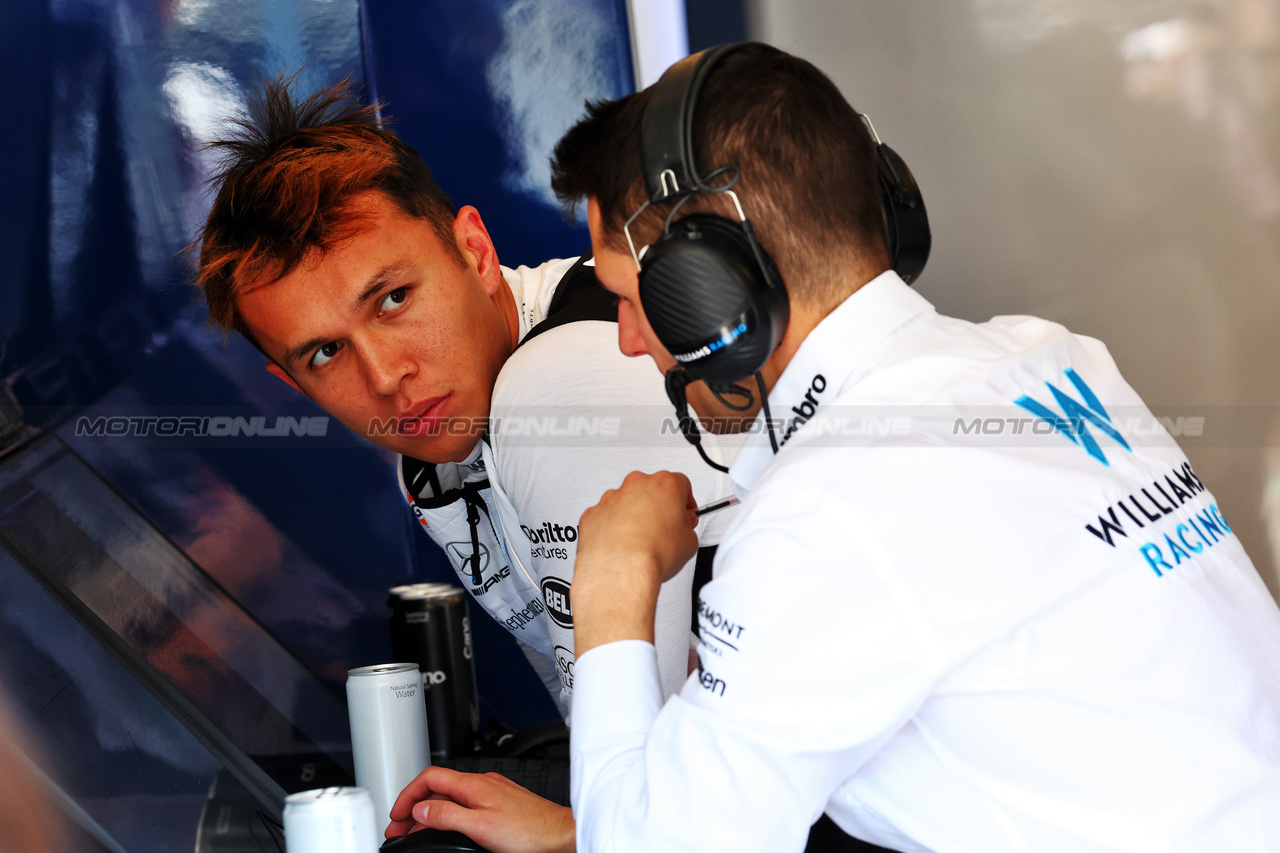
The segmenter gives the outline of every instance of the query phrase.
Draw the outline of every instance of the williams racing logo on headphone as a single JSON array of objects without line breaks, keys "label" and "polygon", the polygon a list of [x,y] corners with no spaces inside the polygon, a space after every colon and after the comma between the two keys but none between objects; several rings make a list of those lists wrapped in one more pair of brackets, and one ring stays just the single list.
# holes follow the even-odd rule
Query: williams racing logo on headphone
[{"label": "williams racing logo on headphone", "polygon": [[733,328],[725,330],[720,337],[701,347],[691,352],[674,354],[672,356],[676,361],[687,364],[701,359],[710,355],[731,344],[749,330],[747,323],[743,321]]}]

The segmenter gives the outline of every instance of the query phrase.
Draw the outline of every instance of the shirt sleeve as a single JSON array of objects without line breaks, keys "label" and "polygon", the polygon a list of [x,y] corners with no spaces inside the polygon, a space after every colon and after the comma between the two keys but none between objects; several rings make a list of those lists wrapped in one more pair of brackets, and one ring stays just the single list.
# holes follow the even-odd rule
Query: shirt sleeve
[{"label": "shirt sleeve", "polygon": [[645,741],[662,705],[662,688],[654,646],[646,641],[625,640],[596,647],[578,659],[576,680],[579,687],[574,710],[582,724],[571,729],[571,800],[576,821],[577,850],[609,849],[592,840],[627,834],[630,823],[645,812],[645,775],[643,766]]},{"label": "shirt sleeve", "polygon": [[930,638],[920,636],[890,566],[878,566],[861,546],[832,533],[814,538],[817,513],[810,513],[789,532],[771,528],[726,541],[714,580],[704,588],[700,619],[699,666],[679,694],[658,708],[652,648],[632,640],[594,648],[579,661],[572,748],[573,804],[581,853],[730,850],[802,851],[810,828],[834,792],[911,720],[938,674]]}]

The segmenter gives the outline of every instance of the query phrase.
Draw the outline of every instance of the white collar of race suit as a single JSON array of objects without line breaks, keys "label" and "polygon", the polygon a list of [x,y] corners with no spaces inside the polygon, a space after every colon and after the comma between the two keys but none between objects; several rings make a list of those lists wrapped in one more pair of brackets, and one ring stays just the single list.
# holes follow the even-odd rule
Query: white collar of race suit
[{"label": "white collar of race suit", "polygon": [[[819,410],[862,376],[865,358],[901,326],[923,313],[935,310],[931,303],[912,289],[893,271],[886,271],[859,288],[822,320],[806,337],[770,392],[768,396],[775,434],[781,448]],[[763,411],[750,426],[749,434],[730,471],[736,493],[743,498],[772,461],[774,454]]]}]

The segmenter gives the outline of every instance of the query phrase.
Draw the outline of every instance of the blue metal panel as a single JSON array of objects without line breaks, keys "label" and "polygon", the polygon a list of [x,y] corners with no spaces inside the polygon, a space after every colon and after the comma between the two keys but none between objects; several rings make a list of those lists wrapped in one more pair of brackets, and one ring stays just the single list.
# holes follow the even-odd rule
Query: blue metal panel
[{"label": "blue metal panel", "polygon": [[[396,493],[390,456],[331,420],[325,435],[226,440],[190,435],[87,435],[76,426],[101,419],[208,417],[323,418],[323,413],[263,371],[263,358],[238,337],[224,343],[204,326],[204,311],[190,300],[191,257],[183,251],[205,217],[212,164],[204,148],[257,79],[298,71],[306,89],[349,77],[385,97],[403,135],[422,152],[456,202],[479,206],[508,265],[582,252],[588,241],[585,229],[564,222],[546,187],[546,154],[588,97],[613,97],[632,88],[622,0],[495,0],[475,3],[324,0],[8,0],[0,33],[0,73],[17,84],[0,89],[0,106],[24,131],[0,136],[0,156],[7,165],[0,243],[7,265],[0,283],[0,378],[0,443],[24,425],[4,418],[19,403],[27,432],[54,430],[137,511],[243,603],[247,610],[335,690],[349,667],[388,659],[385,590],[404,581],[452,579],[443,558],[417,530]],[[473,619],[483,712],[517,728],[554,716],[553,706],[506,634],[484,618]]]},{"label": "blue metal panel", "polygon": [[[235,779],[219,777],[219,761],[79,625],[4,549],[0,552],[0,686],[31,726],[45,761],[45,772],[74,804],[72,816],[92,836],[76,839],[75,850],[166,851],[194,848],[215,780],[223,790],[235,785]],[[235,827],[237,837],[248,833],[248,819]]]},{"label": "blue metal panel", "polygon": [[71,444],[170,538],[184,546],[318,671],[339,687],[347,667],[384,659],[389,655],[382,600],[387,585],[411,578],[407,532],[384,453],[345,433],[319,447],[253,448],[184,442],[135,442],[77,437],[73,425],[80,416],[165,417],[198,405],[203,412],[274,416],[284,406],[310,405],[264,376],[258,355],[236,338],[224,348],[201,326],[202,312],[189,306],[190,258],[182,252],[203,217],[207,199],[203,183],[212,165],[200,149],[256,79],[306,67],[303,82],[313,85],[362,74],[356,0],[335,3],[252,0],[234,5],[179,1],[164,5],[102,1],[24,5],[32,54],[45,57],[42,105],[50,117],[44,147],[24,152],[44,184],[26,190],[48,213],[28,227],[45,254],[25,266],[23,280],[4,289],[23,296],[4,366],[29,424],[60,427]]},{"label": "blue metal panel", "polygon": [[419,151],[455,204],[476,206],[485,220],[503,263],[513,266],[580,254],[590,245],[585,227],[565,224],[550,189],[548,157],[555,142],[582,113],[585,99],[615,98],[634,89],[623,0],[477,0],[461,4],[451,0],[377,0],[364,5],[367,69],[372,92],[384,102],[399,134]]}]

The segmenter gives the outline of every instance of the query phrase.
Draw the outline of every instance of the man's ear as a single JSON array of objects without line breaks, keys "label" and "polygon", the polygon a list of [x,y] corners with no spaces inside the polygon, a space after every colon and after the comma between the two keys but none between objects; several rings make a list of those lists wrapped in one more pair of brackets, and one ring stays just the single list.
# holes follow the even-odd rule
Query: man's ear
[{"label": "man's ear", "polygon": [[464,206],[458,212],[454,225],[454,235],[458,248],[469,265],[474,266],[490,293],[495,292],[503,282],[495,247],[477,209],[471,206]]},{"label": "man's ear", "polygon": [[265,367],[267,371],[278,378],[297,391],[305,395],[306,392],[301,389],[289,374],[279,365],[273,361],[268,361]]}]

